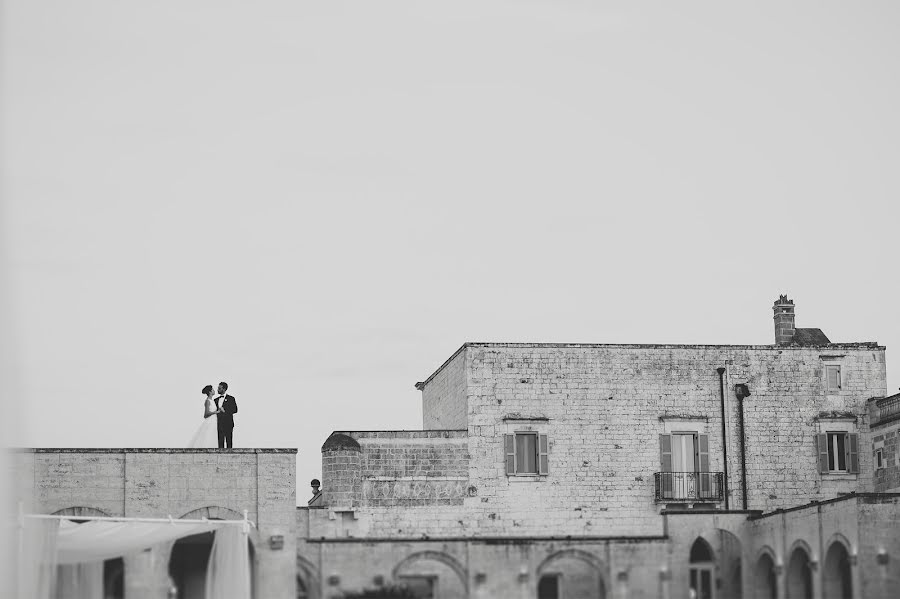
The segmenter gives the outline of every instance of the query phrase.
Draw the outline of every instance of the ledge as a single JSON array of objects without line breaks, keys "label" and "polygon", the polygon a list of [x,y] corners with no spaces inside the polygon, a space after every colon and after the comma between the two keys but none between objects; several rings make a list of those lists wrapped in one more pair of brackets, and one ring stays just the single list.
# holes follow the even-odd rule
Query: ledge
[{"label": "ledge", "polygon": [[298,450],[294,448],[235,448],[229,449],[207,448],[9,448],[9,451],[23,453],[151,453],[174,454],[246,454],[275,453],[296,454]]},{"label": "ledge", "polygon": [[423,542],[441,543],[454,542],[467,542],[491,544],[520,544],[532,542],[544,542],[548,541],[577,543],[586,542],[611,542],[626,543],[659,542],[666,541],[670,538],[664,535],[656,536],[512,536],[440,536],[430,537],[425,535],[416,537],[325,537],[297,539],[309,543],[400,543]]},{"label": "ledge", "polygon": [[866,503],[872,503],[893,502],[900,499],[900,492],[874,493],[865,492],[863,493],[850,492],[850,493],[826,500],[819,501],[815,501],[805,504],[788,508],[779,509],[756,516],[749,516],[748,519],[755,520],[815,507],[817,506],[858,499],[862,500]]}]

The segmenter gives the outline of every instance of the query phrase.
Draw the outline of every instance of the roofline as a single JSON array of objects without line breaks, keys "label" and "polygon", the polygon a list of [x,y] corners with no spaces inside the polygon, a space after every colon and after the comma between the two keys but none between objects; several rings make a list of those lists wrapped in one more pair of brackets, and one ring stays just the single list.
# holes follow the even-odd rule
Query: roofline
[{"label": "roofline", "polygon": [[727,345],[705,344],[626,344],[604,343],[554,343],[532,342],[465,342],[429,376],[424,380],[415,384],[416,389],[421,390],[454,359],[468,347],[492,347],[515,348],[543,347],[560,348],[606,348],[629,349],[716,349],[749,350],[774,350],[778,351],[793,350],[855,349],[868,351],[875,350],[885,351],[885,346],[881,346],[875,341],[863,341],[865,342],[833,343],[817,345]]},{"label": "roofline", "polygon": [[[491,544],[517,544],[525,542],[595,542],[632,543],[665,541],[669,539],[668,535],[644,536],[510,536],[436,536],[432,537],[424,535],[417,537],[408,536],[400,537],[313,537],[299,539],[304,542],[325,544],[334,543],[401,543],[424,542],[436,543],[459,542],[467,542]],[[297,510],[308,509],[316,506],[297,506]]]},{"label": "roofline", "polygon": [[756,515],[749,516],[747,520],[758,520],[778,515],[829,504],[858,499],[872,499],[876,500],[883,499],[893,499],[900,498],[900,493],[896,492],[884,492],[880,493],[868,492],[850,492],[850,493],[825,500],[818,501],[814,500],[806,504],[784,508],[778,508],[773,511]]},{"label": "roofline", "polygon": [[294,454],[298,453],[297,448],[231,448],[227,449],[209,448],[74,448],[68,447],[62,448],[50,448],[46,447],[38,448],[19,447],[5,449],[14,453],[106,453],[110,454],[133,453],[196,454],[221,453],[248,454],[271,453],[285,453]]}]

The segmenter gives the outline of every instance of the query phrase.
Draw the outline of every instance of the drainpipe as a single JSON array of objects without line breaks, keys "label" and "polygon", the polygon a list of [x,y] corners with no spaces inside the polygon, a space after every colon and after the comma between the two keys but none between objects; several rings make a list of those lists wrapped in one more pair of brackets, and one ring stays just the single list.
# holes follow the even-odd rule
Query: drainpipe
[{"label": "drainpipe", "polygon": [[725,504],[725,510],[729,510],[728,477],[727,439],[726,436],[725,411],[724,382],[724,374],[726,369],[723,366],[716,369],[719,376],[720,385],[721,421],[724,465],[723,482],[723,488]]},{"label": "drainpipe", "polygon": [[750,395],[747,385],[736,385],[736,395],[738,399],[739,407],[739,418],[740,438],[741,460],[742,496],[742,501],[743,511],[748,509],[747,495],[748,491],[746,472],[746,456],[745,437],[744,410],[743,401],[744,397]]}]

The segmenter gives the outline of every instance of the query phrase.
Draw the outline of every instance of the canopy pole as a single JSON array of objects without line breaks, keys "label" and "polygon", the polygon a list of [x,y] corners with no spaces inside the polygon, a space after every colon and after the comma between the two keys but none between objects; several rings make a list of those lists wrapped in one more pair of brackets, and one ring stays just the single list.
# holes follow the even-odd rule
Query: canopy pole
[{"label": "canopy pole", "polygon": [[134,522],[147,522],[181,524],[193,524],[208,523],[249,526],[256,527],[255,523],[247,519],[248,510],[244,510],[245,514],[245,518],[240,520],[219,520],[211,521],[205,518],[201,519],[175,519],[171,517],[165,518],[146,518],[124,517],[98,517],[63,515],[35,514],[24,514],[21,518],[21,523],[26,518],[89,521]]}]

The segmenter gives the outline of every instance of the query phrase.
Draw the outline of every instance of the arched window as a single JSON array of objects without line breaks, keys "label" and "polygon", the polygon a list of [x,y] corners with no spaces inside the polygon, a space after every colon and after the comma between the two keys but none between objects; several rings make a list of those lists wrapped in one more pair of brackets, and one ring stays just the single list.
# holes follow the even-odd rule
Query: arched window
[{"label": "arched window", "polygon": [[802,546],[797,546],[792,553],[788,564],[787,577],[787,599],[812,599],[812,575],[808,553]]},{"label": "arched window", "polygon": [[836,541],[832,543],[826,554],[823,575],[823,595],[825,599],[852,599],[853,595],[851,574],[850,557],[844,544]]},{"label": "arched window", "polygon": [[309,599],[309,594],[305,583],[302,577],[298,576],[297,579],[297,599]]},{"label": "arched window", "polygon": [[754,580],[755,596],[759,599],[777,599],[777,578],[774,561],[768,553],[763,553],[756,565],[754,573]]},{"label": "arched window", "polygon": [[702,538],[698,537],[693,544],[690,550],[689,588],[691,599],[715,599],[715,587],[714,583],[715,567],[712,549],[707,541]]}]

